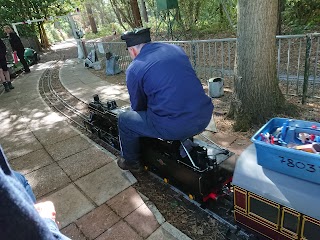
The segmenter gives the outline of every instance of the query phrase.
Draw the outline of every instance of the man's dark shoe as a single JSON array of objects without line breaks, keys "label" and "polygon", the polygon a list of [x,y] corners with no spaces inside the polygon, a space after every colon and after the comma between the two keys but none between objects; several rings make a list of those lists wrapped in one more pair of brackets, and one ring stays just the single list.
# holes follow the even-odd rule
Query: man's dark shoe
[{"label": "man's dark shoe", "polygon": [[32,71],[29,70],[25,71],[25,74],[27,74],[31,72]]},{"label": "man's dark shoe", "polygon": [[132,172],[140,172],[142,171],[142,167],[141,167],[140,163],[133,164],[129,164],[125,159],[121,158],[117,161],[118,166],[123,170],[128,170]]}]

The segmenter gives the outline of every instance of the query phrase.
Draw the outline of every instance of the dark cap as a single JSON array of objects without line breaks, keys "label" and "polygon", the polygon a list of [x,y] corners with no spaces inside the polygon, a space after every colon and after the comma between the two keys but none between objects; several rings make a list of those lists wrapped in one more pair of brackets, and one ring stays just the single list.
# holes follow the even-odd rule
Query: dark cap
[{"label": "dark cap", "polygon": [[122,34],[121,39],[126,41],[127,48],[128,47],[130,47],[141,44],[142,43],[146,43],[151,41],[150,34],[150,28],[138,28],[140,29],[135,29],[132,31],[128,31]]}]

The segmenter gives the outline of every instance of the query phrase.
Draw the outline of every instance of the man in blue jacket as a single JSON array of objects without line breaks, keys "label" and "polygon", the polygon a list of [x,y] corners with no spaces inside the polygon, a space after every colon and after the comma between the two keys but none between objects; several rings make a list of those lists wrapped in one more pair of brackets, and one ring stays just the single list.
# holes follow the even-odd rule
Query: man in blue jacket
[{"label": "man in blue jacket", "polygon": [[118,166],[124,170],[138,171],[141,169],[140,164],[140,137],[162,138],[168,140],[182,140],[197,134],[204,130],[209,123],[212,115],[213,107],[211,99],[206,95],[200,82],[187,56],[181,47],[175,45],[162,43],[151,43],[150,32],[149,28],[145,29],[137,29],[131,32],[127,32],[122,35],[121,39],[126,41],[127,48],[131,58],[133,59],[126,72],[126,81],[131,103],[132,111],[128,111],[119,115],[118,123],[122,154],[123,158],[118,161]]}]

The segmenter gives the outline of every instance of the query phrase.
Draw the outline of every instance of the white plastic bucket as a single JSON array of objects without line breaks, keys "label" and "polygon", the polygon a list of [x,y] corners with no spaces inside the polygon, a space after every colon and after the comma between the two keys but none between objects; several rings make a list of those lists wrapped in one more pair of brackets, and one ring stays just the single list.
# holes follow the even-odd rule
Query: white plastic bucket
[{"label": "white plastic bucket", "polygon": [[212,98],[216,98],[220,97],[224,95],[224,83],[223,78],[219,77],[214,77],[216,78],[210,78],[208,81],[208,95]]}]

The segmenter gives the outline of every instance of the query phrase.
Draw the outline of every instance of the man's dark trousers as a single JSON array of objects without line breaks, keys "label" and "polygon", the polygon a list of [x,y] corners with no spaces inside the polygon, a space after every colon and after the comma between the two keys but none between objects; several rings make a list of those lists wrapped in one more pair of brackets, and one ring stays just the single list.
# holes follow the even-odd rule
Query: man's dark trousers
[{"label": "man's dark trousers", "polygon": [[20,60],[20,61],[22,64],[24,68],[25,72],[30,72],[29,66],[28,65],[25,59],[24,58],[24,49],[21,49],[17,50],[17,55]]}]

